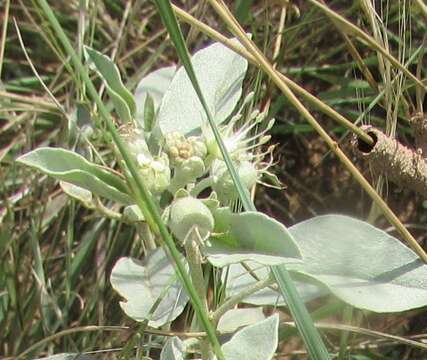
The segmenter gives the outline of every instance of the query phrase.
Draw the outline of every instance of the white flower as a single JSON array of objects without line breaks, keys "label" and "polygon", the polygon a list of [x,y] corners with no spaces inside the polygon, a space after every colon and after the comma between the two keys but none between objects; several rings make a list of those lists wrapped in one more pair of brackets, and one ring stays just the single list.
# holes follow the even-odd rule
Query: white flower
[{"label": "white flower", "polygon": [[[246,97],[242,106],[236,115],[232,117],[230,121],[225,125],[219,127],[219,131],[225,146],[233,161],[234,160],[242,161],[247,155],[255,152],[255,149],[267,143],[272,138],[268,133],[274,124],[275,119],[271,119],[263,129],[259,129],[266,118],[267,113],[256,110],[251,113],[249,117],[243,120],[243,108],[252,100],[253,92]],[[208,150],[208,154],[215,159],[222,159],[222,155],[211,129],[205,126],[203,130]]]},{"label": "white flower", "polygon": [[[243,185],[249,190],[257,183],[259,183],[269,186],[261,181],[262,176],[266,174],[273,179],[276,176],[267,171],[273,164],[273,158],[272,154],[275,147],[274,145],[269,146],[266,151],[261,151],[261,147],[271,139],[271,136],[267,134],[271,129],[274,124],[274,119],[269,120],[266,126],[262,126],[267,116],[266,112],[253,111],[248,118],[243,121],[243,107],[251,101],[252,97],[251,93],[246,98],[238,114],[233,117],[228,124],[218,127],[225,146],[228,151]],[[211,162],[210,172],[212,180],[212,189],[216,192],[221,203],[225,204],[229,204],[238,198],[237,192],[212,132],[204,129],[208,152]],[[239,123],[244,123],[240,127]],[[267,162],[264,158],[268,158]]]}]

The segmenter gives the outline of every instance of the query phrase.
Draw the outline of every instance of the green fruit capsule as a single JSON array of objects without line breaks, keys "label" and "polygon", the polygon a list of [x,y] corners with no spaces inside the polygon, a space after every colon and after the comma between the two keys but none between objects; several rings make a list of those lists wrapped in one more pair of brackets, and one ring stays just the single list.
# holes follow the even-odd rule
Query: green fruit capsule
[{"label": "green fruit capsule", "polygon": [[202,239],[206,239],[213,230],[214,226],[214,219],[212,214],[208,207],[200,200],[192,197],[177,198],[172,204],[170,209],[169,226],[171,231],[177,239],[183,242],[185,241],[190,231],[197,229]]}]

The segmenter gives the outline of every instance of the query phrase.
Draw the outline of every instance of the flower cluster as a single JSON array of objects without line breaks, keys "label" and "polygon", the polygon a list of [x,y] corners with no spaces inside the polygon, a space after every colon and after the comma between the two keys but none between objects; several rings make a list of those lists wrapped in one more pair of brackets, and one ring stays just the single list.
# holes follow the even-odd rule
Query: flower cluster
[{"label": "flower cluster", "polygon": [[[192,230],[196,230],[203,239],[212,231],[214,222],[210,209],[198,197],[202,194],[210,194],[211,198],[215,198],[219,205],[228,206],[238,200],[238,194],[216,141],[211,131],[205,125],[198,136],[186,136],[177,132],[172,132],[163,136],[161,141],[157,140],[154,146],[148,146],[142,130],[126,128],[122,133],[137,161],[141,175],[148,189],[155,195],[160,196],[165,192],[170,193],[174,198],[165,210],[170,228],[173,234],[182,241]],[[244,108],[252,99],[253,95],[249,94],[237,114],[225,125],[219,126],[219,131],[243,185],[250,191],[259,182],[264,174],[274,176],[267,171],[272,164],[272,153],[275,146],[269,146],[266,151],[261,149],[270,139],[268,133],[274,123],[274,119],[266,121],[267,114],[256,110],[251,112],[248,116],[243,116]],[[155,152],[149,150],[155,148]]]}]

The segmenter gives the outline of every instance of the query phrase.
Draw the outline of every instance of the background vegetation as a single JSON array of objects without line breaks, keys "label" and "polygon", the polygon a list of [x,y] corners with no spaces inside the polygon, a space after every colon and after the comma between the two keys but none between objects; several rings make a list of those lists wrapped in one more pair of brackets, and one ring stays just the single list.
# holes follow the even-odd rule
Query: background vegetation
[{"label": "background vegetation", "polygon": [[[87,104],[85,89],[74,85],[75,74],[56,36],[35,2],[23,0],[1,2],[0,85],[0,356],[11,357],[22,353],[39,341],[46,341],[27,356],[33,357],[59,352],[100,351],[102,358],[117,357],[129,358],[134,355],[134,347],[144,350],[138,326],[124,315],[118,304],[119,298],[112,290],[108,280],[112,266],[120,256],[141,257],[142,247],[134,228],[114,220],[104,219],[66,197],[54,180],[15,163],[16,157],[38,146],[71,146],[74,142],[68,119],[74,117],[77,104]],[[305,1],[241,1],[229,2],[230,8],[258,45],[282,72],[349,119],[377,126],[412,147],[413,139],[408,123],[409,118],[417,109],[417,94],[376,50],[358,42],[346,42],[340,28],[317,7]],[[277,144],[275,172],[286,188],[280,191],[263,187],[257,188],[256,205],[258,209],[289,225],[319,214],[342,213],[368,220],[385,229],[393,231],[369,198],[336,158],[332,155],[324,142],[260,71],[252,66],[244,84],[247,91],[255,91],[257,99],[277,119],[271,134]],[[74,1],[51,1],[58,18],[77,48],[84,42],[112,57],[119,67],[129,89],[133,90],[140,79],[151,70],[177,62],[176,53],[151,1]],[[366,1],[330,1],[328,6],[370,34],[403,63],[422,45],[426,31],[426,14],[421,1],[378,1],[373,3]],[[392,335],[422,339],[427,338],[426,310],[420,309],[395,315],[381,315],[355,310],[352,324],[357,330],[350,334],[349,345],[360,359],[426,359],[427,353],[402,344],[399,339],[368,336],[362,327]],[[347,131],[322,113],[314,111],[315,116],[326,130],[340,141],[340,145],[378,189],[389,205],[421,244],[425,241],[427,212],[423,198],[410,190],[388,183],[386,178],[372,174],[368,166],[353,156]],[[308,304],[316,320],[344,325],[343,305],[332,297]],[[186,1],[177,5],[227,36],[227,29],[204,1]],[[287,339],[281,349],[284,358],[305,358],[302,344],[294,331],[285,328]],[[189,49],[196,50],[209,43],[208,37],[189,25],[183,25]],[[95,130],[86,151],[103,155],[109,152],[105,144],[110,140],[102,130]],[[330,347],[338,347],[344,330],[339,328],[322,330]],[[411,72],[425,79],[425,65],[420,54],[408,67]],[[366,66],[363,73],[350,49],[352,44]],[[175,325],[174,331],[184,330],[187,313]],[[376,105],[372,105],[378,93],[384,90],[386,94]],[[99,83],[100,94],[105,91]]]}]

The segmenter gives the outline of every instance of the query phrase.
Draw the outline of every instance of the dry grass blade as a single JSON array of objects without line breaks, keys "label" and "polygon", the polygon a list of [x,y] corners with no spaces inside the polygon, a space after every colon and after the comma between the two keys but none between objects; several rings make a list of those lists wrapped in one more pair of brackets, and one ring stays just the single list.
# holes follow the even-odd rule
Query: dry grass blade
[{"label": "dry grass blade", "polygon": [[340,23],[343,27],[343,31],[347,32],[348,34],[356,36],[360,40],[364,41],[367,45],[376,50],[380,52],[383,56],[389,60],[391,64],[397,68],[410,78],[420,87],[425,90],[427,90],[427,86],[407,69],[403,65],[372,37],[347,20],[318,1],[316,0],[309,0],[310,3],[314,5],[320,9],[330,17]]}]

